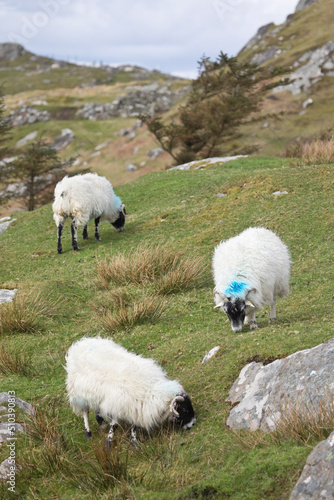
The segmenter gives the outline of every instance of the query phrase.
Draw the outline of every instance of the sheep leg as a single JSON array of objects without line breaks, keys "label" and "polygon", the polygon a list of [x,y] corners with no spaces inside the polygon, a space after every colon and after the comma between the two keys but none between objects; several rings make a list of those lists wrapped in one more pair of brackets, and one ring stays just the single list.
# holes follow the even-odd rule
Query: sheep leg
[{"label": "sheep leg", "polygon": [[131,428],[131,438],[130,442],[133,448],[137,450],[139,447],[138,448],[137,438],[136,429],[137,429],[135,425],[132,425]]},{"label": "sheep leg", "polygon": [[89,425],[89,417],[88,419],[89,414],[89,410],[82,412],[84,422],[85,432],[85,437],[88,439],[90,439],[92,436]]},{"label": "sheep leg", "polygon": [[269,321],[271,322],[276,320],[276,300],[274,300],[271,305],[270,310],[270,316]]},{"label": "sheep leg", "polygon": [[62,252],[62,244],[61,240],[63,228],[64,224],[62,223],[61,222],[58,226],[58,235],[57,250],[58,254],[61,254]]},{"label": "sheep leg", "polygon": [[71,225],[72,243],[73,250],[78,251],[79,249],[77,241],[77,227],[75,219],[73,219]]},{"label": "sheep leg", "polygon": [[101,241],[99,233],[99,229],[100,217],[99,217],[95,219],[95,238],[97,241]]},{"label": "sheep leg", "polygon": [[111,444],[114,437],[115,432],[118,426],[118,423],[112,419],[110,421],[110,429],[107,437],[105,441],[105,445],[110,449],[111,449]]},{"label": "sheep leg", "polygon": [[82,236],[84,240],[87,240],[88,238],[87,224],[86,226],[85,224],[83,231]]},{"label": "sheep leg", "polygon": [[247,324],[248,322],[250,326],[250,330],[253,330],[257,328],[257,324],[255,315],[255,311],[253,312],[252,312],[246,316],[245,321],[245,323],[247,318]]}]

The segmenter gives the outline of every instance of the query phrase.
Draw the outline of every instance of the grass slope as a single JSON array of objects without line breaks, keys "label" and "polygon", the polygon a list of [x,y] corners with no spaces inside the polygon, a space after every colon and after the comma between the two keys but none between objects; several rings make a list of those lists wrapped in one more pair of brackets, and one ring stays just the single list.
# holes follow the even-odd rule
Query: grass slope
[{"label": "grass slope", "polygon": [[[21,498],[72,498],[188,499],[205,498],[258,499],[282,499],[288,497],[316,440],[311,438],[308,445],[302,445],[286,437],[276,441],[266,437],[246,447],[225,425],[230,407],[225,401],[232,384],[247,361],[257,355],[261,359],[280,357],[314,346],[333,337],[329,306],[333,298],[333,166],[301,166],[278,159],[254,157],[212,167],[205,170],[160,172],[149,174],[117,189],[129,212],[124,233],[116,233],[110,225],[101,224],[101,243],[94,242],[91,226],[89,241],[81,241],[79,253],[73,253],[70,243],[70,223],[65,225],[62,256],[56,253],[56,232],[50,205],[31,213],[18,213],[18,218],[0,238],[1,288],[18,287],[20,296],[30,294],[50,304],[50,314],[42,314],[33,331],[3,335],[1,347],[9,352],[24,354],[29,365],[28,374],[14,367],[6,376],[0,374],[2,391],[15,390],[17,396],[32,403],[38,408],[39,430],[30,438],[19,434],[16,451],[17,460],[24,468],[16,477],[16,494]],[[142,244],[154,247],[162,243],[188,256],[194,253],[208,264],[208,285],[169,296],[167,308],[159,319],[112,333],[112,337],[128,349],[146,357],[153,357],[164,366],[169,376],[180,380],[192,398],[199,422],[188,432],[162,430],[141,438],[141,449],[137,452],[131,449],[128,437],[120,429],[111,459],[103,455],[102,438],[91,416],[93,437],[89,443],[84,439],[81,418],[75,416],[66,402],[64,356],[71,343],[85,335],[107,335],[102,329],[98,309],[107,297],[97,282],[97,261],[129,253]],[[268,326],[269,310],[265,309],[258,317],[258,329],[251,332],[246,326],[241,334],[233,334],[226,317],[213,309],[212,284],[209,268],[214,247],[220,240],[236,234],[250,226],[263,226],[274,230],[289,247],[292,256],[291,295],[277,305],[277,324]],[[205,364],[200,364],[204,354],[216,345],[222,346],[217,355]],[[273,196],[275,190],[288,191],[287,195]],[[0,460],[6,459],[6,448],[1,447]],[[2,499],[11,495],[3,486]],[[226,197],[216,197],[219,192],[227,193]]]}]

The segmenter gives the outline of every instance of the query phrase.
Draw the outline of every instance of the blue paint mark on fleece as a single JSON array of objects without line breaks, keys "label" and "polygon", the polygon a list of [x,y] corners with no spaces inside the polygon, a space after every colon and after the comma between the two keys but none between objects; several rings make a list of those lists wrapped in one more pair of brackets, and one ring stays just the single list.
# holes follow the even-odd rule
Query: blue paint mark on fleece
[{"label": "blue paint mark on fleece", "polygon": [[120,197],[115,195],[115,200],[114,205],[115,203],[115,208],[118,210],[122,209],[121,208],[122,203]]},{"label": "blue paint mark on fleece", "polygon": [[244,298],[246,290],[247,290],[248,286],[248,284],[244,282],[234,281],[233,281],[225,291],[225,294],[227,297]]}]

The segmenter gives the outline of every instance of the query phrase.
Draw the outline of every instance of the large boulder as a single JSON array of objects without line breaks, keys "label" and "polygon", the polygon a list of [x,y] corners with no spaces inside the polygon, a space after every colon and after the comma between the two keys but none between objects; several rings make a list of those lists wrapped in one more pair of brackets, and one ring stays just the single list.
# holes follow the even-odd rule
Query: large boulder
[{"label": "large boulder", "polygon": [[231,411],[226,424],[234,429],[248,429],[252,431],[260,429],[266,432],[274,431],[279,423],[282,413],[292,407],[296,409],[316,408],[319,404],[324,403],[334,396],[334,338],[311,349],[300,351],[285,358],[277,360],[265,366],[261,363],[252,362],[244,367],[231,389],[227,400],[236,405]]},{"label": "large boulder", "polygon": [[27,52],[22,45],[15,43],[0,43],[0,61],[1,59],[8,60],[14,60],[21,56],[26,54]]},{"label": "large boulder", "polygon": [[321,442],[316,446],[308,457],[302,473],[290,497],[290,500],[332,500],[334,497],[334,432],[332,432],[328,438],[328,439]]},{"label": "large boulder", "polygon": [[295,12],[302,10],[306,7],[316,2],[318,0],[299,0],[299,1],[296,7]]}]

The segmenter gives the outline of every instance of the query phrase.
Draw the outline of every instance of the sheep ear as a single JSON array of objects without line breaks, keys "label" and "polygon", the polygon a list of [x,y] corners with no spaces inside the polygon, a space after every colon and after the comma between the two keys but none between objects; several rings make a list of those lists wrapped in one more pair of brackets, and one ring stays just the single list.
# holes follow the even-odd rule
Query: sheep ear
[{"label": "sheep ear", "polygon": [[254,304],[252,303],[248,300],[245,302],[246,305],[251,307],[254,308],[255,308]]},{"label": "sheep ear", "polygon": [[125,206],[123,203],[121,206],[121,211],[125,217],[126,215],[127,217],[126,209],[125,211]]}]

